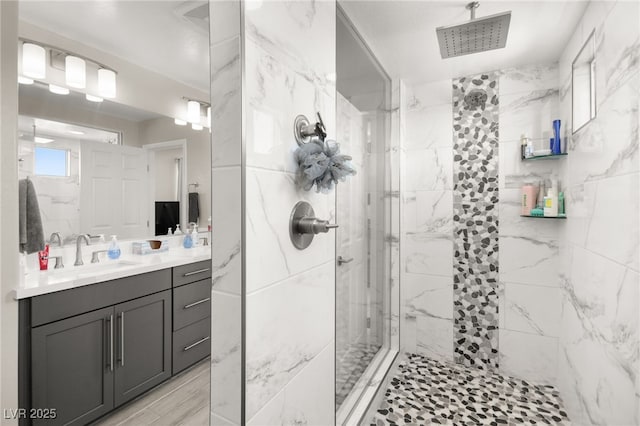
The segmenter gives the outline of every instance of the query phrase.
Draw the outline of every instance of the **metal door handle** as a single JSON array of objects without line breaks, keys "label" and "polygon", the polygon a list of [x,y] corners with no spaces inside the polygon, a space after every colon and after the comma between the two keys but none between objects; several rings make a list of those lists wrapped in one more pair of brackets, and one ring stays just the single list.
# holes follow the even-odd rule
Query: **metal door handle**
[{"label": "metal door handle", "polygon": [[205,342],[209,340],[211,338],[208,336],[204,338],[203,338],[196,342],[192,344],[185,347],[184,347],[183,351],[187,351],[200,344]]},{"label": "metal door handle", "polygon": [[109,324],[110,333],[109,344],[109,350],[110,354],[109,359],[109,367],[110,371],[113,371],[114,367],[114,337],[113,318],[113,314],[111,314],[108,320]]},{"label": "metal door handle", "polygon": [[121,312],[120,316],[121,324],[121,330],[120,355],[120,359],[121,365],[123,368],[125,364],[124,357],[124,328],[125,330],[124,323],[124,312]]},{"label": "metal door handle", "polygon": [[206,302],[210,300],[209,296],[208,298],[203,299],[189,304],[185,305],[183,309],[188,309],[190,308]]},{"label": "metal door handle", "polygon": [[355,259],[353,258],[343,258],[342,256],[338,256],[337,261],[338,265],[340,266],[340,265],[352,262]]},{"label": "metal door handle", "polygon": [[206,268],[202,269],[190,272],[184,273],[183,276],[186,277],[198,274],[209,271],[211,269],[209,268]]}]

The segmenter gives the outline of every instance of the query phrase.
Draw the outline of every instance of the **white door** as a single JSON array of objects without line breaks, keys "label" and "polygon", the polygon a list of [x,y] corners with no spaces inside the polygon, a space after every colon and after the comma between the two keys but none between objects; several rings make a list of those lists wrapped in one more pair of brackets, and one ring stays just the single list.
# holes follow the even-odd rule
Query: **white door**
[{"label": "white door", "polygon": [[149,235],[147,193],[148,168],[147,154],[142,148],[93,142],[83,142],[81,152],[81,232],[93,234],[117,235],[122,238],[143,237]]}]

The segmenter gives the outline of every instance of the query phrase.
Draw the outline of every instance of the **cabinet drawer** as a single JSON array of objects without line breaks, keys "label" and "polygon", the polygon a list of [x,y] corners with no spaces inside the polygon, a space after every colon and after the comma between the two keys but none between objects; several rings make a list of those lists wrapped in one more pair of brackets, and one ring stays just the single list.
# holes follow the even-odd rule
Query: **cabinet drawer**
[{"label": "cabinet drawer", "polygon": [[211,346],[210,333],[211,322],[210,317],[183,328],[173,333],[173,373],[174,375],[209,355]]},{"label": "cabinet drawer", "polygon": [[210,317],[211,309],[211,279],[199,281],[173,289],[173,331],[178,330],[188,325],[203,319]]},{"label": "cabinet drawer", "polygon": [[212,268],[211,260],[206,260],[204,261],[198,262],[173,268],[173,287],[177,287],[183,285],[202,280],[211,277],[211,266]]}]

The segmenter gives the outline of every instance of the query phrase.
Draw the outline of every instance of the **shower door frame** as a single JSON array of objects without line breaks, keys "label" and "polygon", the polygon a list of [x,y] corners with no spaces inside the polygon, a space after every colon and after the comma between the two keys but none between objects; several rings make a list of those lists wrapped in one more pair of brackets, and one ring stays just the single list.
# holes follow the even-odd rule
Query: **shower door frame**
[{"label": "shower door frame", "polygon": [[[382,345],[354,386],[347,397],[336,411],[336,424],[360,424],[368,411],[373,400],[399,353],[400,332],[398,323],[400,298],[399,291],[400,275],[399,271],[400,251],[399,245],[395,253],[391,246],[394,232],[400,238],[400,204],[398,196],[400,192],[399,147],[400,138],[399,131],[399,109],[391,109],[391,105],[399,104],[399,92],[393,88],[399,88],[397,82],[392,80],[338,1],[336,5],[337,19],[342,21],[365,51],[377,70],[387,83],[385,90],[385,104],[381,111],[387,115],[383,118],[385,126],[382,151],[384,168],[383,185],[385,203],[382,204],[384,229],[383,234],[383,276],[373,277],[383,280],[384,290],[382,320]],[[334,385],[337,384],[337,344],[336,347],[334,377]],[[339,253],[339,239],[336,237],[336,257]],[[335,281],[337,298],[338,275],[336,267]],[[375,284],[368,290],[375,291]],[[336,320],[336,342],[338,332]],[[394,155],[397,156],[396,161],[392,160]]]}]

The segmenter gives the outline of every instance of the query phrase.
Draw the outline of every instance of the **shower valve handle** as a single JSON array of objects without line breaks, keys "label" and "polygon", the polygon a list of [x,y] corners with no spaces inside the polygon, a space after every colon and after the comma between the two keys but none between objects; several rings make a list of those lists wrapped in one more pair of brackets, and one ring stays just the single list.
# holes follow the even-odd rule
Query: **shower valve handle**
[{"label": "shower valve handle", "polygon": [[294,223],[297,232],[301,234],[312,234],[327,233],[331,229],[338,228],[339,224],[330,224],[329,221],[325,220],[318,219],[314,217],[309,217],[305,216],[297,220],[297,223]]}]

